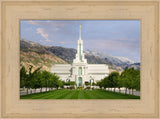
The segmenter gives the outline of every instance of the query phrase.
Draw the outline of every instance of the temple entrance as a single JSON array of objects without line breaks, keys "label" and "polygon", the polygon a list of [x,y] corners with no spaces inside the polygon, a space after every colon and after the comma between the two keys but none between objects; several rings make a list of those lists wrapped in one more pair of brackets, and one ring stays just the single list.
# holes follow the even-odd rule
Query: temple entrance
[{"label": "temple entrance", "polygon": [[83,86],[82,81],[82,77],[78,77],[77,86],[78,87],[82,87]]}]

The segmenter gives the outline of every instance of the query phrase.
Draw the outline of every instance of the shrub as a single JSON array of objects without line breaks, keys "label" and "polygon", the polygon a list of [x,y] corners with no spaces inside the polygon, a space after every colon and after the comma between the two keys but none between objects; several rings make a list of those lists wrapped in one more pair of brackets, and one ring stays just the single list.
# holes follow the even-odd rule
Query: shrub
[{"label": "shrub", "polygon": [[85,89],[82,87],[77,87],[78,91],[79,90]]}]

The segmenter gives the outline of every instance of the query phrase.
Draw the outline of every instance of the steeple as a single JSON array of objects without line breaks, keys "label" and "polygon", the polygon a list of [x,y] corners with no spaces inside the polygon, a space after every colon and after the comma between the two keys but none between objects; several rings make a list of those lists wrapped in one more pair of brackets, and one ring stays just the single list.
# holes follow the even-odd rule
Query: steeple
[{"label": "steeple", "polygon": [[83,52],[83,40],[81,38],[81,25],[79,25],[79,38],[77,44],[77,50],[76,57],[73,62],[74,63],[83,63],[81,62],[86,63],[87,63],[87,58],[86,60]]}]

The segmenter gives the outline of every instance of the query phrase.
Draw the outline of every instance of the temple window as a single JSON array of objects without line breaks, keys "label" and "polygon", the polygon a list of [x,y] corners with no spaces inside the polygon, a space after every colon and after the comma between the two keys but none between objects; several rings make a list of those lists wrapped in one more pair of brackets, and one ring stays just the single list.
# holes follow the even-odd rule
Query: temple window
[{"label": "temple window", "polygon": [[78,70],[78,75],[82,75],[82,67],[79,67]]}]

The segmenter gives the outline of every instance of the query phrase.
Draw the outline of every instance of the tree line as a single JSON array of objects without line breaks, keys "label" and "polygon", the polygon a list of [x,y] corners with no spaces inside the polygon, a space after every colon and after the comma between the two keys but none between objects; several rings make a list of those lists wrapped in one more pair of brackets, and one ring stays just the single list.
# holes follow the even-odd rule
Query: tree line
[{"label": "tree line", "polygon": [[[20,72],[20,88],[24,88],[24,86],[27,90],[27,95],[30,88],[33,89],[35,89],[35,93],[37,88],[40,88],[40,92],[42,92],[42,88],[45,87],[47,92],[47,88],[49,88],[49,90],[52,90],[54,88],[58,89],[59,88],[64,88],[64,85],[68,86],[69,89],[74,89],[75,83],[74,81],[65,82],[60,80],[60,77],[55,74],[52,73],[47,71],[42,71],[40,66],[39,68],[38,68],[33,71],[33,67],[31,64],[27,70],[24,66],[21,67]],[[133,68],[126,68],[120,75],[118,72],[114,72],[110,73],[108,77],[106,77],[100,81],[96,82],[97,83],[93,82],[92,85],[92,86],[98,86],[105,89],[108,88],[114,88],[114,92],[115,90],[115,88],[119,88],[119,93],[121,88],[121,87],[125,87],[125,94],[126,94],[128,89],[131,89],[133,95],[133,89],[140,90],[140,71]],[[89,86],[92,84],[89,83],[84,85]]]},{"label": "tree line", "polygon": [[128,89],[131,89],[132,91],[132,95],[133,93],[133,89],[140,90],[140,71],[138,70],[133,69],[135,68],[125,68],[125,69],[120,75],[118,72],[114,72],[110,73],[108,77],[106,77],[100,81],[98,83],[97,81],[97,86],[99,86],[101,88],[114,88],[114,92],[115,90],[115,88],[119,88],[119,92],[121,91],[120,89],[121,87],[125,87],[125,94],[126,94]]},{"label": "tree line", "polygon": [[28,95],[28,91],[30,88],[37,90],[35,89],[40,88],[40,92],[42,92],[42,88],[45,87],[47,92],[47,88],[49,88],[49,90],[52,90],[54,88],[58,89],[59,87],[63,88],[64,84],[64,82],[60,80],[58,76],[55,74],[51,73],[47,71],[43,71],[39,70],[41,69],[40,67],[36,69],[33,72],[33,67],[31,64],[28,69],[28,70],[23,66],[21,67],[20,72],[20,87],[23,88],[23,87],[27,88],[27,93]]}]

